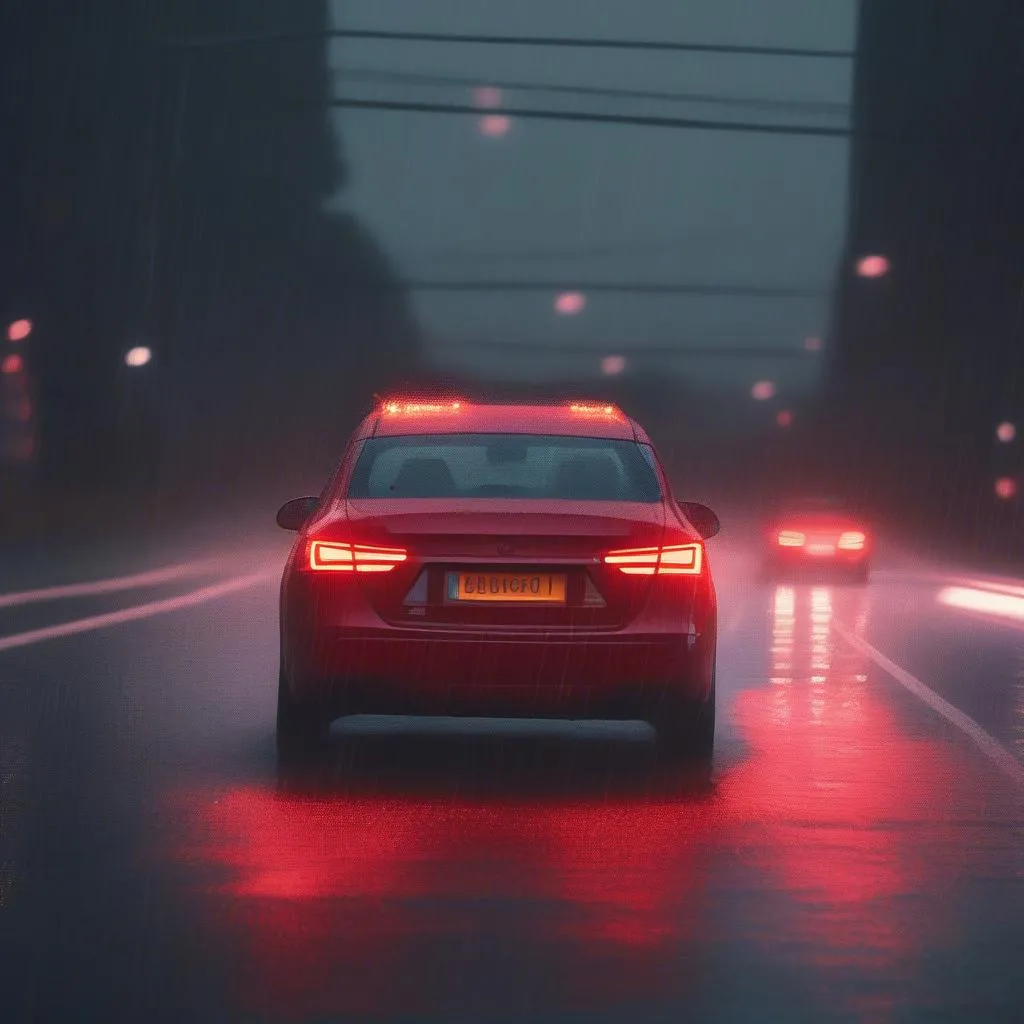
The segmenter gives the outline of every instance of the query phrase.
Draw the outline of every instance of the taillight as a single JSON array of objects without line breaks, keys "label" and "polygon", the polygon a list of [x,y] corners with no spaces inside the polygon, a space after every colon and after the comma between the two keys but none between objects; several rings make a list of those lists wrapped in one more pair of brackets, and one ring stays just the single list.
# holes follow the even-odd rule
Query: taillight
[{"label": "taillight", "polygon": [[803,547],[807,539],[803,533],[796,531],[784,531],[779,532],[777,536],[777,542],[779,546],[786,547]]},{"label": "taillight", "polygon": [[838,542],[838,547],[843,550],[861,550],[865,547],[867,539],[864,533],[857,531],[849,531],[842,534]]},{"label": "taillight", "polygon": [[406,550],[384,548],[336,542],[312,541],[309,546],[309,568],[314,571],[373,573],[389,572],[408,559]]},{"label": "taillight", "polygon": [[604,563],[617,569],[627,575],[698,575],[702,572],[703,556],[703,547],[699,544],[689,544],[663,547],[654,547],[613,551],[602,556]]}]

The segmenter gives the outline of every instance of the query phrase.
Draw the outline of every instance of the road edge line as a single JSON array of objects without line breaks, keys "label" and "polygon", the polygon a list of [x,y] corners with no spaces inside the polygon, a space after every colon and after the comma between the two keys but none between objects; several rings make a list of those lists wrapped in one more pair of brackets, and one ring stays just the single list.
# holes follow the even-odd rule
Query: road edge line
[{"label": "road edge line", "polygon": [[174,597],[133,606],[113,612],[96,615],[36,629],[0,638],[0,652],[96,630],[184,609],[251,587],[274,578],[276,572],[264,570],[236,577]]},{"label": "road edge line", "polygon": [[947,701],[918,678],[894,662],[871,644],[834,619],[833,626],[838,634],[848,643],[865,654],[892,678],[970,739],[985,756],[1019,786],[1024,790],[1024,765],[994,737],[972,718]]},{"label": "road edge line", "polygon": [[0,593],[0,608],[24,606],[28,604],[79,597],[96,596],[157,585],[190,576],[211,572],[228,561],[226,557],[213,557],[177,563],[157,569],[98,580],[67,584],[62,584],[41,588]]}]

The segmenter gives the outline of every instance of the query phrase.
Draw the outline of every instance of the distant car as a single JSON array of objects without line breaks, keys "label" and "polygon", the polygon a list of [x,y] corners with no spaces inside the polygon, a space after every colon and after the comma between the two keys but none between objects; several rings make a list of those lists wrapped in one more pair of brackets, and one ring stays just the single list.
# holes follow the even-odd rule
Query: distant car
[{"label": "distant car", "polygon": [[598,403],[510,405],[400,400],[386,401],[360,424],[321,498],[297,498],[279,509],[278,525],[299,532],[284,572],[281,591],[281,655],[277,715],[278,744],[282,754],[301,750],[325,737],[332,719],[357,713],[644,720],[653,724],[667,753],[711,756],[714,735],[717,602],[704,542],[720,530],[710,508],[673,499],[662,466],[644,429],[614,406]]},{"label": "distant car", "polygon": [[843,574],[858,581],[866,581],[869,577],[874,544],[872,533],[864,519],[848,507],[840,498],[815,497],[790,501],[781,505],[770,518],[766,527],[764,557],[766,569],[771,573],[802,568],[823,569]]}]

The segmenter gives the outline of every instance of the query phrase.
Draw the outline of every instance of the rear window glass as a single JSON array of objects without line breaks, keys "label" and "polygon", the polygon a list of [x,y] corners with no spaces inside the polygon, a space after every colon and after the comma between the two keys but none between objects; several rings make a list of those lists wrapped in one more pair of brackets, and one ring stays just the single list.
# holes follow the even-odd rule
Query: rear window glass
[{"label": "rear window glass", "polygon": [[472,434],[375,437],[365,441],[347,491],[350,498],[510,498],[653,502],[661,501],[661,492],[650,449],[632,441],[561,436]]}]

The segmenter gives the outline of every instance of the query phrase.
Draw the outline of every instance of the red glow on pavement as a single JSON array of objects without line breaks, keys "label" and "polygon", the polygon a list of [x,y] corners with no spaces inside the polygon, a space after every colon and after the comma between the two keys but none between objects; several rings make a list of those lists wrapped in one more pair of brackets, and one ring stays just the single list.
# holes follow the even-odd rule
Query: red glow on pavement
[{"label": "red glow on pavement", "polygon": [[14,375],[22,372],[24,368],[24,362],[21,356],[16,354],[10,354],[5,356],[0,364],[0,373],[7,375]]},{"label": "red glow on pavement", "polygon": [[8,340],[13,343],[21,342],[30,336],[32,329],[32,324],[30,320],[26,319],[19,319],[10,324],[7,331]]},{"label": "red glow on pavement", "polygon": [[511,126],[511,122],[510,118],[504,115],[487,115],[479,119],[479,129],[482,135],[493,138],[503,137],[508,134]]},{"label": "red glow on pavement", "polygon": [[480,108],[489,109],[493,109],[501,106],[502,100],[502,92],[499,88],[491,86],[481,86],[474,90],[474,104]]},{"label": "red glow on pavement", "polygon": [[891,266],[889,260],[884,256],[875,254],[866,256],[860,259],[857,264],[857,273],[859,277],[873,279],[883,277],[889,272]]},{"label": "red glow on pavement", "polygon": [[586,303],[586,299],[584,295],[578,292],[565,292],[557,296],[555,302],[555,309],[561,315],[574,315],[580,313],[585,307]]},{"label": "red glow on pavement", "polygon": [[624,357],[616,355],[604,357],[601,361],[601,369],[603,374],[608,376],[621,374],[624,370],[626,365],[626,361]]},{"label": "red glow on pavement", "polygon": [[792,423],[794,418],[792,413],[788,410],[782,410],[777,414],[776,419],[777,422],[780,427],[785,428],[789,427]]},{"label": "red glow on pavement", "polygon": [[1010,477],[1001,477],[995,481],[994,487],[994,491],[997,497],[1003,500],[1008,500],[1014,498],[1018,491],[1017,481]]},{"label": "red glow on pavement", "polygon": [[[653,801],[642,796],[585,798],[573,801],[371,796],[284,796],[253,786],[211,795],[188,794],[181,808],[195,823],[193,837],[179,853],[185,863],[228,871],[215,899],[234,908],[229,914],[212,906],[208,926],[241,944],[248,957],[238,990],[248,1005],[304,1018],[342,1013],[424,1013],[444,1008],[452,982],[426,967],[416,948],[465,942],[468,936],[487,935],[510,964],[523,959],[522,949],[550,949],[545,998],[574,1009],[598,1009],[605,1000],[632,1000],[676,973],[672,955],[679,942],[692,941],[704,898],[694,890],[696,866],[712,818],[709,805],[697,799]],[[523,920],[518,912],[504,919],[502,906],[538,907]]]},{"label": "red glow on pavement", "polygon": [[766,380],[755,382],[751,389],[751,395],[755,400],[762,401],[768,400],[775,396],[776,390],[774,383]]},{"label": "red glow on pavement", "polygon": [[1001,422],[996,429],[996,435],[998,440],[1003,443],[1010,443],[1016,438],[1016,428],[1014,424],[1010,422]]}]

